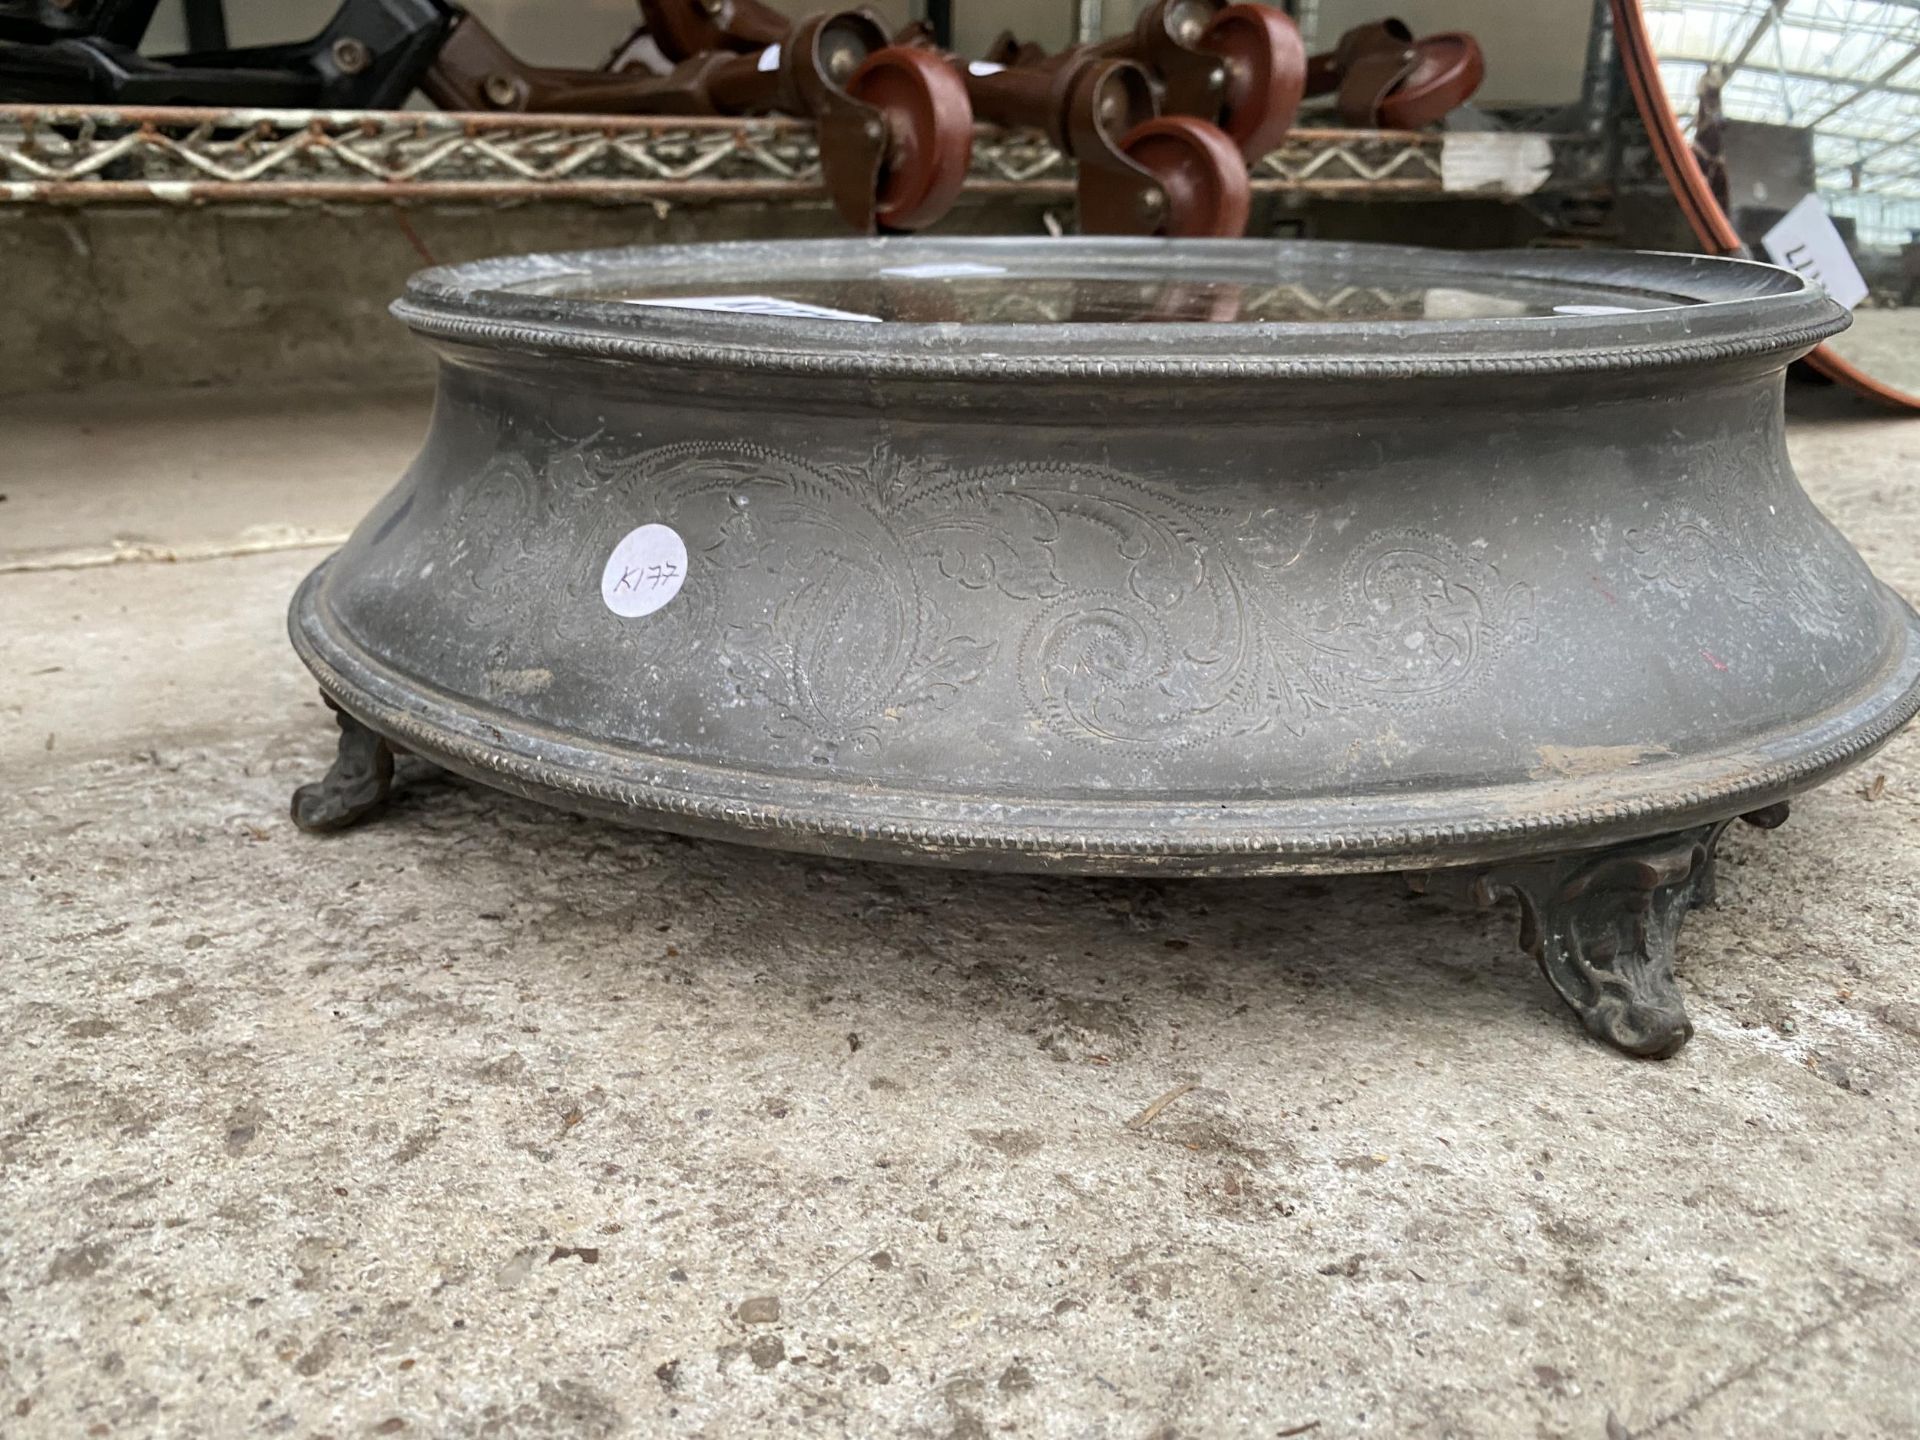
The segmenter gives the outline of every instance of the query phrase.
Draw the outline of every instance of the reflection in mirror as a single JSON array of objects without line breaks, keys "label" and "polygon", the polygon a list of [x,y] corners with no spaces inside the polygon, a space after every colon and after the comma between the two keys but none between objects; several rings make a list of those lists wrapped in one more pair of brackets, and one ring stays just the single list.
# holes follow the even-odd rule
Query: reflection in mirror
[{"label": "reflection in mirror", "polygon": [[1869,0],[1642,0],[1641,6],[1664,92],[1721,209],[1752,254],[1817,276],[1855,315],[1854,327],[1829,343],[1830,350],[1880,386],[1920,397],[1920,5]]},{"label": "reflection in mirror", "polygon": [[1358,283],[1349,275],[1315,275],[1310,269],[1283,283],[1210,275],[1193,266],[1178,280],[1026,272],[1007,266],[903,266],[878,275],[710,277],[697,282],[665,282],[651,275],[611,277],[587,272],[564,272],[512,285],[513,291],[572,299],[791,318],[923,324],[1398,323],[1627,314],[1696,303],[1663,291],[1617,285],[1505,278],[1479,286],[1402,276],[1398,284]]}]

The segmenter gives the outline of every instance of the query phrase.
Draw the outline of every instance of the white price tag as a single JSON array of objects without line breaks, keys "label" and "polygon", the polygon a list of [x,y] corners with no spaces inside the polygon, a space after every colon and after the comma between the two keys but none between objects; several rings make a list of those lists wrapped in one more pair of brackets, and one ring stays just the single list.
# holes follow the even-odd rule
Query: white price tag
[{"label": "white price tag", "polygon": [[1836,302],[1852,310],[1869,294],[1867,285],[1839,233],[1817,195],[1809,194],[1803,198],[1762,237],[1762,246],[1771,261],[1821,285]]},{"label": "white price tag", "polygon": [[781,56],[781,45],[775,44],[765,48],[760,54],[757,63],[757,70],[761,72],[771,72],[778,68]]},{"label": "white price tag", "polygon": [[614,548],[603,569],[601,588],[604,602],[611,611],[625,618],[639,618],[659,610],[678,594],[687,576],[688,554],[683,539],[669,526],[655,523],[640,526],[623,537]]}]

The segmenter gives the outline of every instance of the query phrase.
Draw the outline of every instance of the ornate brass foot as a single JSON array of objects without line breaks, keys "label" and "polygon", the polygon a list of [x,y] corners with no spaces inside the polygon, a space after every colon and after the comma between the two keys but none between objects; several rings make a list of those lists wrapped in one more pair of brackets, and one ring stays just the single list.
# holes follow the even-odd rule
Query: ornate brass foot
[{"label": "ornate brass foot", "polygon": [[[1694,1032],[1673,974],[1674,940],[1688,910],[1713,901],[1715,848],[1728,822],[1719,823],[1598,851],[1495,868],[1480,875],[1472,885],[1475,902],[1487,907],[1507,893],[1519,899],[1522,915],[1520,945],[1538,961],[1543,973],[1592,1034],[1632,1055],[1666,1059],[1679,1051]],[[1787,817],[1782,803],[1743,817],[1761,828],[1774,828]]]},{"label": "ornate brass foot", "polygon": [[307,832],[326,832],[350,827],[380,807],[390,794],[394,767],[394,751],[384,739],[328,700],[341,731],[335,760],[323,779],[297,788],[292,797],[291,816],[296,826]]}]

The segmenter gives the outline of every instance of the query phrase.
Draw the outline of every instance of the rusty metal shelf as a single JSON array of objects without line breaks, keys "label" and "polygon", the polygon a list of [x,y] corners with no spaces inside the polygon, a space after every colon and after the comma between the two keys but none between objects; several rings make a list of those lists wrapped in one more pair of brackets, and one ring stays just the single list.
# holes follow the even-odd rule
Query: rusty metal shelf
[{"label": "rusty metal shelf", "polygon": [[[812,126],[792,119],[465,114],[433,112],[222,110],[181,107],[41,106],[0,104],[0,203],[392,202],[569,200],[608,203],[824,199]],[[1450,137],[1437,133],[1300,128],[1254,167],[1255,191],[1353,198],[1421,198],[1459,192],[1444,161]],[[1073,164],[1039,134],[979,128],[967,193],[983,197],[1068,200],[1073,192]],[[1554,156],[1548,187],[1576,188],[1589,168],[1571,137],[1536,137]],[[1494,182],[1475,192],[1513,197],[1530,191]]]}]

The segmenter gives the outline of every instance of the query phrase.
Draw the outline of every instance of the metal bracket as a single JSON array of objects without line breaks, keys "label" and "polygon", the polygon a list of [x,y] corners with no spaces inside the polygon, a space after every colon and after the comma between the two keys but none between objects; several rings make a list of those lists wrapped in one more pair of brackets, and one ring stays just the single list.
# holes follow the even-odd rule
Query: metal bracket
[{"label": "metal bracket", "polygon": [[[1599,850],[1511,864],[1487,870],[1472,881],[1471,896],[1484,908],[1511,894],[1521,905],[1520,944],[1591,1034],[1634,1056],[1665,1059],[1677,1053],[1694,1033],[1673,973],[1674,942],[1686,914],[1714,900],[1714,855],[1729,820]],[[1773,829],[1788,817],[1785,802],[1742,816],[1757,827]]]},{"label": "metal bracket", "polygon": [[323,779],[296,788],[291,801],[291,819],[299,829],[312,833],[323,833],[351,827],[382,807],[390,795],[394,770],[394,751],[387,741],[329,699],[325,702],[333,709],[341,732],[335,759]]}]

